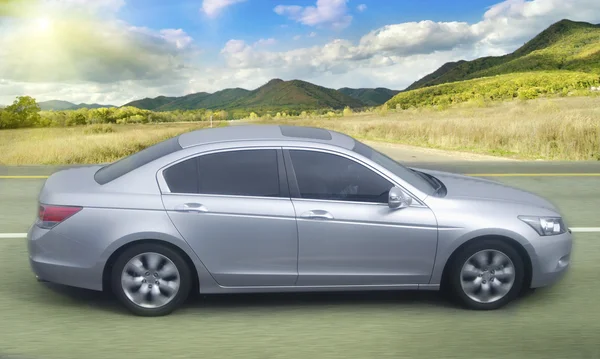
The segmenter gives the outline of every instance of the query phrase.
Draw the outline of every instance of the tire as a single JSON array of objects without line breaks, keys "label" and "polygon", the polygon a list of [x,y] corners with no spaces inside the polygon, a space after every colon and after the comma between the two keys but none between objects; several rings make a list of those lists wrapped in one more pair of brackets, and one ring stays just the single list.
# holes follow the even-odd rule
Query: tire
[{"label": "tire", "polygon": [[[449,267],[447,288],[455,301],[465,308],[475,310],[493,310],[501,308],[518,297],[523,288],[525,276],[525,269],[523,259],[515,248],[502,240],[490,239],[481,239],[469,243],[457,253]],[[487,291],[480,291],[484,287],[489,289],[488,296],[481,295]],[[480,265],[483,259],[489,265]],[[495,264],[490,265],[490,260],[495,260]],[[469,266],[467,262],[474,266]]]},{"label": "tire", "polygon": [[[182,256],[172,249],[164,245],[152,243],[141,243],[127,249],[120,254],[112,268],[111,279],[112,291],[120,302],[131,312],[136,315],[149,317],[162,316],[170,314],[184,303],[188,297],[192,286],[192,277],[190,268]],[[152,296],[144,296],[141,291],[151,291]],[[126,286],[123,281],[124,277],[130,283]],[[156,261],[159,265],[152,265]]]}]

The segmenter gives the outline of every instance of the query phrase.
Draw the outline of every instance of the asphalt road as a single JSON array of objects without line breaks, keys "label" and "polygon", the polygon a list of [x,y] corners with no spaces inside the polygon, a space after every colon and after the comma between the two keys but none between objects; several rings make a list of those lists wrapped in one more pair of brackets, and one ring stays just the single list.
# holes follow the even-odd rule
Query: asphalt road
[{"label": "asphalt road", "polygon": [[[192,299],[186,307],[170,316],[158,319],[133,317],[126,312],[109,296],[93,292],[43,285],[35,281],[28,266],[25,240],[12,238],[0,238],[0,357],[43,359],[100,359],[105,357],[131,359],[165,356],[172,358],[241,358],[245,359],[366,358],[479,358],[483,359],[528,358],[600,358],[600,313],[597,302],[600,292],[596,275],[600,270],[600,233],[574,233],[575,240],[572,269],[562,281],[553,287],[542,289],[502,310],[490,312],[472,312],[454,308],[435,293],[380,293],[212,296]],[[483,176],[542,195],[557,205],[571,227],[600,227],[600,163],[494,162],[469,161],[413,162],[410,166]],[[32,167],[0,168],[0,233],[24,233],[36,215],[36,197],[44,179],[18,176],[47,176],[60,168],[53,167]]]},{"label": "asphalt road", "polygon": [[[600,161],[570,162],[524,161],[449,161],[436,157],[431,161],[419,162],[406,159],[406,153],[386,146],[379,148],[385,153],[411,167],[431,169],[477,176],[495,180],[542,195],[557,205],[564,214],[568,224],[573,227],[600,227],[600,219],[596,214],[600,205]],[[0,228],[0,233],[24,233],[35,218],[37,207],[37,196],[46,176],[62,169],[75,166],[30,166],[8,167],[0,166]]]}]

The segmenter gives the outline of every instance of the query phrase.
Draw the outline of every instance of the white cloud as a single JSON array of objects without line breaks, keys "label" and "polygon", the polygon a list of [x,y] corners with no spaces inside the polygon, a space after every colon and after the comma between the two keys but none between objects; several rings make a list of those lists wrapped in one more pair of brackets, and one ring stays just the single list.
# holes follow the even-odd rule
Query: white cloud
[{"label": "white cloud", "polygon": [[367,8],[367,5],[365,4],[360,4],[357,6],[357,10],[360,12],[364,12]]},{"label": "white cloud", "polygon": [[115,18],[116,11],[122,5],[120,1],[48,0],[22,13],[17,13],[18,19],[0,19],[0,49],[0,77],[3,81],[0,93],[0,103],[10,103],[18,95],[27,94],[44,97],[60,98],[65,94],[65,100],[79,100],[87,102],[98,97],[112,100],[126,98],[128,89],[139,88],[143,92],[153,88],[164,88],[186,81],[192,71],[189,67],[197,53],[191,38],[181,29],[169,29],[155,30],[132,26]]},{"label": "white cloud", "polygon": [[312,32],[307,36],[312,37],[316,37],[317,35],[317,33],[316,32]]},{"label": "white cloud", "polygon": [[[564,18],[600,24],[600,2],[596,0],[508,0],[490,7],[476,23],[423,21],[387,25],[369,32],[356,41],[338,39],[316,46],[292,48],[291,42],[282,45],[293,50],[280,50],[273,39],[266,38],[250,43],[235,39],[227,42],[221,50],[222,65],[208,65],[198,62],[193,40],[181,29],[156,30],[132,27],[115,19],[82,21],[77,31],[68,30],[73,35],[58,43],[47,43],[38,49],[32,40],[44,39],[30,29],[26,23],[6,25],[0,33],[0,104],[11,103],[16,95],[29,94],[41,100],[60,99],[76,102],[94,102],[120,104],[142,97],[164,95],[172,96],[201,91],[215,91],[229,87],[256,88],[272,78],[301,79],[329,87],[385,87],[401,89],[447,62],[493,55],[499,55],[512,51],[553,23]],[[305,7],[280,8],[280,12],[310,26],[332,26],[332,17],[323,16],[322,3],[334,3],[319,1],[312,11],[321,15],[310,18]]]},{"label": "white cloud", "polygon": [[316,6],[308,6],[304,7],[296,5],[277,5],[273,10],[279,15],[286,16],[295,21],[310,26],[325,26],[337,29],[341,29],[349,26],[352,20],[352,16],[347,14],[348,10],[347,5],[347,0],[317,0]]},{"label": "white cloud", "polygon": [[184,49],[188,47],[194,40],[181,29],[164,29],[159,32],[163,39],[170,43],[174,44],[178,49]]},{"label": "white cloud", "polygon": [[246,1],[247,0],[204,0],[202,4],[202,10],[207,16],[211,17],[215,17],[219,15],[223,9],[232,5]]},{"label": "white cloud", "polygon": [[[446,62],[480,57],[501,55],[513,50],[553,23],[564,18],[589,21],[595,23],[600,22],[600,2],[593,0],[507,0],[490,8],[478,23],[422,21],[388,25],[370,32],[354,43],[341,39],[331,41],[325,45],[279,52],[258,50],[246,45],[243,41],[235,41],[236,46],[226,46],[221,53],[231,69],[253,71],[280,77],[286,74],[291,78],[320,79],[328,78],[333,83],[342,78],[355,86],[368,83],[376,85],[372,79],[381,81],[378,85],[402,88],[437,68]],[[303,22],[306,9],[295,6],[279,7],[278,12]]]},{"label": "white cloud", "polygon": [[303,37],[300,35],[295,35],[293,38],[293,40],[299,40]]}]

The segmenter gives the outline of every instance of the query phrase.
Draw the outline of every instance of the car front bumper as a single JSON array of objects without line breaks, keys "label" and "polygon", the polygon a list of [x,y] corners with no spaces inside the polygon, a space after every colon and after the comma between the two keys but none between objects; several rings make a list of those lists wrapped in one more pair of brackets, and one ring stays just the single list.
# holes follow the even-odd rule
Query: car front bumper
[{"label": "car front bumper", "polygon": [[563,234],[554,236],[540,236],[531,241],[535,254],[532,258],[532,278],[530,287],[533,288],[548,286],[553,284],[560,280],[570,267],[573,238],[570,230]]}]

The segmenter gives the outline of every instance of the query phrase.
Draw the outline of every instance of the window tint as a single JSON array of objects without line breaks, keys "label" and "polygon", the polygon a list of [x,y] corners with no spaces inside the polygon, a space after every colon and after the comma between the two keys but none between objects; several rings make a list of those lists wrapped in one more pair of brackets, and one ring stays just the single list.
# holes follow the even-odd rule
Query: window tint
[{"label": "window tint", "polygon": [[181,162],[170,167],[163,171],[163,175],[169,188],[172,193],[198,193],[199,189],[197,158],[193,158]]},{"label": "window tint", "polygon": [[419,190],[426,194],[431,195],[435,192],[436,188],[428,181],[414,171],[408,168],[403,166],[389,157],[356,140],[353,151],[372,160],[407,182]]},{"label": "window tint", "polygon": [[243,150],[224,152],[199,156],[176,164],[166,169],[163,173],[164,178],[172,193],[189,193],[275,197],[280,195],[280,188],[278,170],[277,154],[276,150]]},{"label": "window tint", "polygon": [[103,167],[96,172],[94,176],[96,182],[102,185],[122,176],[139,167],[171,153],[182,149],[178,141],[178,137],[175,137],[168,140],[156,144],[134,154],[126,157],[118,161]]},{"label": "window tint", "polygon": [[356,162],[340,156],[320,152],[296,150],[291,150],[290,153],[300,192],[302,198],[352,201],[359,202],[366,202],[387,203],[389,190],[393,187],[393,184],[366,167]]},{"label": "window tint", "polygon": [[199,193],[206,194],[213,194],[259,196],[274,197],[280,194],[277,157],[277,151],[270,150],[254,150],[232,151],[200,156],[198,158],[199,182]]}]

